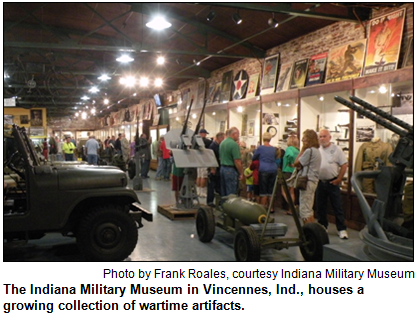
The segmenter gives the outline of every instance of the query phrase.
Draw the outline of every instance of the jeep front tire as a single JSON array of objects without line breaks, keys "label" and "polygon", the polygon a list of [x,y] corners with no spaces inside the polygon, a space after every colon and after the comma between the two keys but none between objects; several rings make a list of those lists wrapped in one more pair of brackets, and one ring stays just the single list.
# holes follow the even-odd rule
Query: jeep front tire
[{"label": "jeep front tire", "polygon": [[138,231],[136,223],[130,215],[122,210],[121,206],[115,205],[99,205],[85,216],[81,220],[76,234],[78,246],[81,252],[88,260],[99,261],[122,261],[130,255],[137,244],[138,236]]}]

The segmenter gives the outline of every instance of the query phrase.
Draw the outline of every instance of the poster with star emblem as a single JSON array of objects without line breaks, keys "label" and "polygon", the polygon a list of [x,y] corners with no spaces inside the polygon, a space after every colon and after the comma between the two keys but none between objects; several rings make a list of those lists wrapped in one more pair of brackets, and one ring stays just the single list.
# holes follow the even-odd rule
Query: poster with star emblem
[{"label": "poster with star emblem", "polygon": [[233,82],[232,95],[233,100],[238,100],[244,98],[245,95],[247,90],[248,84],[248,75],[246,71],[242,70],[240,71],[239,71],[235,77]]},{"label": "poster with star emblem", "polygon": [[269,94],[273,93],[275,89],[278,69],[279,59],[279,54],[277,54],[266,58],[264,64],[263,68],[263,72],[261,88],[261,95]]}]

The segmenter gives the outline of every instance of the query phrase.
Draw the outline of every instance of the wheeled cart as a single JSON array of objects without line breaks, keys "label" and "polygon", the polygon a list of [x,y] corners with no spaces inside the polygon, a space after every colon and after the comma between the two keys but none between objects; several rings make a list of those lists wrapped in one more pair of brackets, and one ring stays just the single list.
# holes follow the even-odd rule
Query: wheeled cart
[{"label": "wheeled cart", "polygon": [[[269,248],[273,248],[279,250],[291,247],[298,246],[303,256],[306,261],[322,261],[323,257],[323,245],[328,244],[329,240],[327,233],[324,228],[317,223],[309,223],[303,226],[301,224],[297,212],[290,196],[287,184],[280,169],[278,172],[268,210],[266,210],[259,204],[247,201],[240,197],[230,195],[221,199],[217,196],[216,201],[216,205],[214,209],[202,206],[198,210],[196,220],[196,225],[198,237],[201,242],[210,242],[214,236],[215,230],[215,226],[219,227],[228,232],[234,234],[234,250],[236,261],[259,261],[262,249]],[[274,201],[274,197],[279,183],[283,185],[296,227],[299,235],[295,238],[285,238],[287,230],[287,225],[282,223],[274,223],[270,216]]]}]

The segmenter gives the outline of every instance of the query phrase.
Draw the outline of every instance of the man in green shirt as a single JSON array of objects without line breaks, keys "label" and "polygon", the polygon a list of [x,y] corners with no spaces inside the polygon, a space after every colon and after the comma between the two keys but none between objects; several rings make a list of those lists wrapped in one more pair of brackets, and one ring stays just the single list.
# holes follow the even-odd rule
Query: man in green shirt
[{"label": "man in green shirt", "polygon": [[231,194],[236,194],[237,192],[239,181],[243,179],[243,173],[241,157],[240,150],[239,146],[237,142],[239,139],[240,133],[238,128],[232,126],[226,133],[227,138],[221,142],[219,150],[220,161],[221,165],[220,169],[221,187],[221,196],[227,196]]}]

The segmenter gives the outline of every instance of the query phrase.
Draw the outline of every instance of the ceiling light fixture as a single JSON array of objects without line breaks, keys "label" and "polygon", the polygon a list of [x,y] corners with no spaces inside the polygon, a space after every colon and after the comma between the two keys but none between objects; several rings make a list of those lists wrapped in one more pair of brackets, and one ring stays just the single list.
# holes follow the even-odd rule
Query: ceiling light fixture
[{"label": "ceiling light fixture", "polygon": [[155,87],[161,87],[163,83],[163,80],[160,78],[156,78],[154,83]]},{"label": "ceiling light fixture", "polygon": [[106,81],[111,79],[112,78],[107,75],[107,74],[103,74],[99,77],[97,78],[102,81]]},{"label": "ceiling light fixture", "polygon": [[217,15],[213,10],[212,11],[210,6],[210,11],[207,16],[206,18],[208,22],[212,22],[215,18]]},{"label": "ceiling light fixture", "polygon": [[279,26],[279,23],[275,20],[274,13],[273,14],[272,18],[269,18],[268,20],[268,24],[270,27],[274,27],[275,28]]},{"label": "ceiling light fixture", "polygon": [[89,90],[90,93],[95,93],[99,92],[99,89],[97,87],[94,86],[90,89]]},{"label": "ceiling light fixture", "polygon": [[109,99],[104,99],[103,103],[106,105],[109,104]]},{"label": "ceiling light fixture", "polygon": [[134,59],[127,55],[124,55],[120,56],[120,57],[116,59],[116,61],[124,63],[127,63],[133,61]]},{"label": "ceiling light fixture", "polygon": [[159,56],[157,59],[157,64],[160,65],[164,64],[165,60],[166,59],[162,56]]},{"label": "ceiling light fixture", "polygon": [[160,16],[155,16],[150,22],[146,23],[146,26],[149,28],[157,30],[162,30],[168,28],[172,26],[172,24],[167,21],[166,20],[164,17]]},{"label": "ceiling light fixture", "polygon": [[233,14],[232,17],[233,21],[238,25],[242,23],[243,20],[242,19],[239,14],[239,10],[238,12]]},{"label": "ceiling light fixture", "polygon": [[147,87],[149,83],[149,79],[144,77],[143,76],[140,80],[140,86],[143,87]]},{"label": "ceiling light fixture", "polygon": [[91,99],[89,97],[84,95],[85,96],[81,97],[82,100],[86,100]]}]

